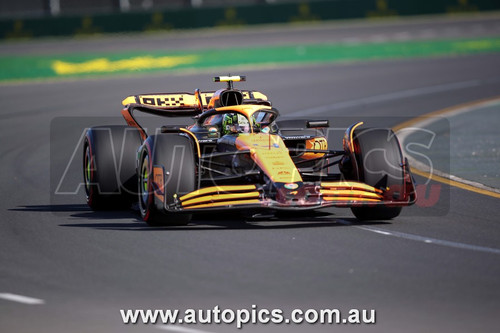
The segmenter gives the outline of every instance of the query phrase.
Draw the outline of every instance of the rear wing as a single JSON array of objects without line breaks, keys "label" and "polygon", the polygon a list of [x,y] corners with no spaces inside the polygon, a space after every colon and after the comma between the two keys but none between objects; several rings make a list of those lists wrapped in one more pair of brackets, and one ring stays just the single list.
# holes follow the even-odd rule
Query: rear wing
[{"label": "rear wing", "polygon": [[[196,109],[201,112],[198,102],[194,94],[188,93],[165,93],[161,94],[146,94],[130,96],[123,100],[122,103],[125,106],[131,104],[137,104],[145,106],[167,110],[183,110]],[[200,94],[202,101],[207,101],[205,104],[210,100],[214,92],[204,92]]]},{"label": "rear wing", "polygon": [[[199,115],[208,109],[213,96],[218,92],[201,92],[197,89],[194,94],[188,93],[165,93],[136,95],[125,98],[122,102],[124,106],[121,113],[129,125],[138,128],[143,141],[147,138],[147,133],[139,124],[133,115],[135,111],[152,114],[159,116],[170,117],[190,117]],[[240,91],[243,96],[242,104],[254,104],[269,103],[266,95],[256,91]]]},{"label": "rear wing", "polygon": [[[182,116],[182,110],[183,111],[202,112],[207,109],[215,92],[201,92],[198,90],[194,93],[169,93],[145,94],[129,96],[122,101],[123,106],[134,104],[136,104],[148,107],[168,111],[181,111],[181,112],[165,112],[163,116]],[[243,104],[251,104],[269,100],[267,96],[260,92],[256,91],[247,91],[240,91],[243,95]]]}]

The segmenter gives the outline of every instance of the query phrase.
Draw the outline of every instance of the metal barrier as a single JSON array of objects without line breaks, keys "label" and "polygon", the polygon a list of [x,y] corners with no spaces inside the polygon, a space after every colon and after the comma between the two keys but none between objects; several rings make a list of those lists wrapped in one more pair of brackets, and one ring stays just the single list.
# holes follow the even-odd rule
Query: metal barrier
[{"label": "metal barrier", "polygon": [[[274,23],[301,22],[359,18],[374,18],[394,16],[474,12],[500,10],[500,0],[435,0],[431,1],[413,0],[398,1],[394,0],[355,0],[319,1],[284,2],[285,0],[239,0],[236,5],[223,5],[236,2],[225,0],[155,0],[156,7],[148,8],[147,4],[153,0],[91,0],[86,1],[68,0],[46,0],[38,2],[33,8],[45,16],[33,17],[0,19],[0,39],[23,38],[30,38],[46,36],[69,36],[108,33],[133,32],[178,29],[187,29],[224,26],[235,26]],[[5,13],[5,3],[0,8]],[[77,7],[84,3],[86,7]],[[169,7],[165,7],[168,1]]]}]

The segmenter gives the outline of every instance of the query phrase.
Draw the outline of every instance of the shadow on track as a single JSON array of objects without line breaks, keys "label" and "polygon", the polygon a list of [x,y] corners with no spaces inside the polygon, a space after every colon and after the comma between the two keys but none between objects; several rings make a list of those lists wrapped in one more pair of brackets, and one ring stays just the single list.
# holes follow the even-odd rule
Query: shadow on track
[{"label": "shadow on track", "polygon": [[87,204],[62,204],[58,205],[35,205],[19,206],[16,208],[12,208],[8,211],[31,212],[66,212],[85,211],[89,210]]},{"label": "shadow on track", "polygon": [[[103,230],[138,231],[157,231],[161,230],[172,231],[187,230],[191,231],[208,230],[247,230],[280,229],[318,228],[333,227],[347,227],[351,225],[364,225],[387,224],[387,222],[375,222],[365,223],[351,217],[337,216],[329,212],[321,211],[297,212],[280,212],[274,215],[273,214],[250,217],[243,213],[233,212],[223,212],[204,214],[195,214],[190,224],[186,226],[175,226],[151,227],[142,221],[137,210],[125,210],[91,211],[86,204],[63,204],[59,205],[45,205],[23,206],[8,210],[26,212],[53,212],[64,219],[82,219],[96,222],[86,223],[74,223],[60,224],[62,227],[87,228]],[[116,221],[127,219],[128,222]],[[103,222],[103,221],[115,220],[112,222]]]}]

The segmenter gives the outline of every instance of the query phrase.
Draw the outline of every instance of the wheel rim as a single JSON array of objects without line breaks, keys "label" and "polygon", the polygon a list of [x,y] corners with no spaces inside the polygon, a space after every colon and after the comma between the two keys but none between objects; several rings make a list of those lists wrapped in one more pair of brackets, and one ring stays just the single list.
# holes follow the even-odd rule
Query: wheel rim
[{"label": "wheel rim", "polygon": [[87,145],[85,150],[84,169],[84,177],[85,187],[87,194],[90,192],[90,188],[92,168],[92,159],[90,151],[90,147],[91,146]]},{"label": "wheel rim", "polygon": [[142,165],[141,169],[140,178],[140,182],[139,186],[140,190],[140,197],[143,209],[144,211],[147,206],[147,205],[149,198],[149,187],[148,183],[149,179],[149,172],[148,168],[149,164],[149,159],[148,155],[145,155]]}]

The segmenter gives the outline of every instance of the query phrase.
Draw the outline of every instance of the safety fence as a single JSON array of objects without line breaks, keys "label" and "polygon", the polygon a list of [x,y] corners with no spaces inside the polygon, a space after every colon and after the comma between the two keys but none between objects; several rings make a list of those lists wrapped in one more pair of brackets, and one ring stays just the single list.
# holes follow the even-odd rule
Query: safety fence
[{"label": "safety fence", "polygon": [[306,22],[360,18],[377,18],[416,15],[470,13],[485,11],[500,10],[500,1],[496,0],[351,0],[289,2],[274,1],[234,2],[236,5],[204,6],[193,6],[197,1],[190,1],[190,6],[164,7],[160,9],[140,10],[129,7],[126,11],[119,11],[120,0],[114,0],[119,3],[114,7],[110,5],[110,9],[117,9],[109,12],[83,12],[79,14],[66,14],[62,11],[56,15],[48,15],[37,17],[0,18],[0,39],[29,38],[52,36],[73,36],[111,33],[138,32],[215,27],[229,27],[260,24]]}]

